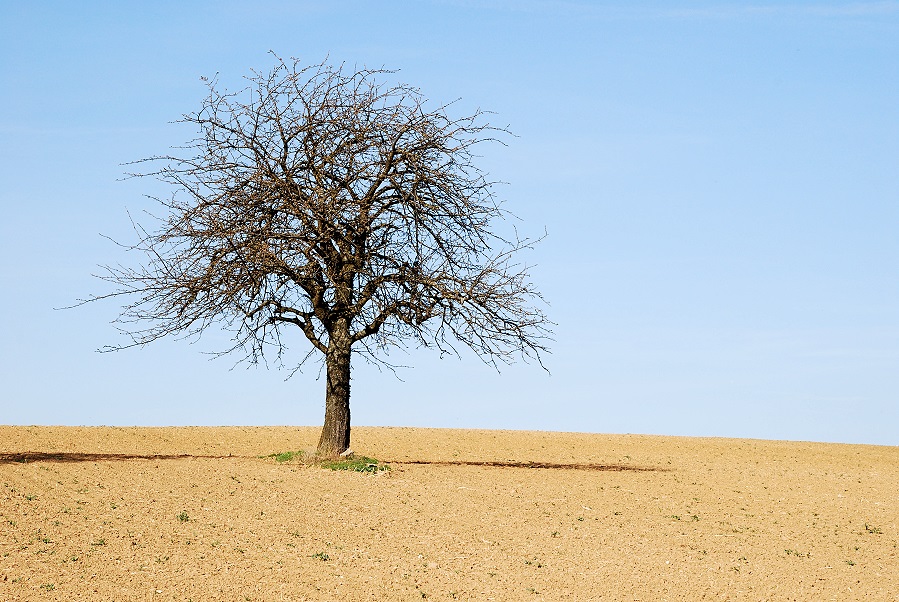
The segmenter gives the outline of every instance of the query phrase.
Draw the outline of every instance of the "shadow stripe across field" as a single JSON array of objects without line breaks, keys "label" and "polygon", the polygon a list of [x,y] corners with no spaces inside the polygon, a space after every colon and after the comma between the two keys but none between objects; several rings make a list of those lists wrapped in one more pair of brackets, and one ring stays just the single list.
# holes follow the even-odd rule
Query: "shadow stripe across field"
[{"label": "shadow stripe across field", "polygon": [[625,471],[644,472],[667,472],[671,469],[656,467],[636,466],[617,464],[565,463],[531,462],[497,461],[429,461],[406,460],[402,461],[386,461],[390,464],[417,465],[458,466],[474,466],[510,468],[547,469],[570,470],[605,471],[621,472]]},{"label": "shadow stripe across field", "polygon": [[[0,464],[40,462],[56,462],[63,463],[109,461],[142,460],[212,459],[239,458],[258,458],[255,456],[176,454],[137,454],[103,453],[53,452],[21,452],[17,453],[0,453]],[[665,468],[614,464],[568,463],[493,461],[436,461],[414,460],[385,461],[385,464],[448,466],[467,466],[509,468],[603,471],[622,472],[626,471],[637,472],[666,472],[670,470]]]},{"label": "shadow stripe across field", "polygon": [[40,462],[58,462],[62,463],[87,462],[113,460],[169,460],[194,458],[211,459],[236,458],[241,456],[222,455],[172,454],[138,454],[102,453],[53,452],[22,452],[18,453],[0,453],[0,464]]}]

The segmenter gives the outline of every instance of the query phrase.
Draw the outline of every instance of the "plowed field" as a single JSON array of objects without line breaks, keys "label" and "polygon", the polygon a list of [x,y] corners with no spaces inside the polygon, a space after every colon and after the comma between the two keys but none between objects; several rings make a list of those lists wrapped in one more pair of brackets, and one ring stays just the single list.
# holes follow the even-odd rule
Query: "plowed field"
[{"label": "plowed field", "polygon": [[899,448],[811,443],[531,432],[388,428],[354,428],[353,447],[358,453],[389,461],[392,470],[376,474],[336,471],[263,457],[273,453],[314,447],[318,428],[206,428],[0,427],[0,600],[115,600],[170,601],[545,600],[899,600]]}]

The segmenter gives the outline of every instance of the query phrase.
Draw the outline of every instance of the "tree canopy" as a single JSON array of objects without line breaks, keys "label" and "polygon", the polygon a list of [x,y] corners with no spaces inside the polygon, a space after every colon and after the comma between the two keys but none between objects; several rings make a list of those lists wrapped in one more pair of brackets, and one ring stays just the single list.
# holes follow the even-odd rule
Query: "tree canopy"
[{"label": "tree canopy", "polygon": [[318,453],[331,456],[348,449],[350,428],[349,395],[351,353],[379,362],[390,348],[413,344],[455,354],[459,342],[493,365],[519,358],[540,360],[551,334],[540,296],[517,254],[535,241],[497,234],[495,226],[507,218],[485,173],[477,167],[473,147],[508,132],[485,122],[481,111],[462,117],[449,116],[453,104],[431,107],[416,87],[385,83],[394,72],[320,64],[309,66],[279,59],[269,72],[252,72],[247,87],[236,92],[220,91],[217,79],[207,81],[209,94],[196,112],[185,114],[180,121],[197,127],[198,136],[172,153],[138,161],[149,168],[135,175],[156,177],[172,186],[172,196],[157,200],[165,210],[152,229],[136,224],[139,240],[129,248],[145,258],[138,267],[106,266],[102,277],[117,286],[113,292],[91,298],[129,297],[118,320],[131,341],[113,348],[143,345],[172,334],[199,334],[215,323],[233,332],[233,345],[221,353],[240,352],[253,363],[273,355],[283,361],[287,348],[283,329],[296,326],[312,347],[295,365],[317,356],[326,366],[326,416]]}]

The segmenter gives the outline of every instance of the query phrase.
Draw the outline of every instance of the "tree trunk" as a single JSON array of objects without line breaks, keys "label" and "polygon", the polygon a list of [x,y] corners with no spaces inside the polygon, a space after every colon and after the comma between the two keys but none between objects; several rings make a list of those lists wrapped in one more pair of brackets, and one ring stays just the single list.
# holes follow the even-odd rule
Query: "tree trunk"
[{"label": "tree trunk", "polygon": [[324,424],[316,453],[321,457],[335,457],[348,449],[350,442],[350,386],[351,342],[348,320],[339,319],[329,334],[329,347],[326,356],[326,403]]}]

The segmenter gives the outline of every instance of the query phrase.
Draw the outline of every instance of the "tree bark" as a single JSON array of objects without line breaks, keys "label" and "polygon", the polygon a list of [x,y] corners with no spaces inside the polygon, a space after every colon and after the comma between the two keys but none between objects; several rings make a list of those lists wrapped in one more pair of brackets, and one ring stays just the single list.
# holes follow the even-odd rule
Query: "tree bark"
[{"label": "tree bark", "polygon": [[319,457],[335,457],[347,450],[350,443],[350,380],[351,348],[352,342],[349,329],[349,322],[345,319],[339,319],[335,323],[330,334],[329,346],[326,355],[326,403],[324,424],[318,446],[317,453]]}]

